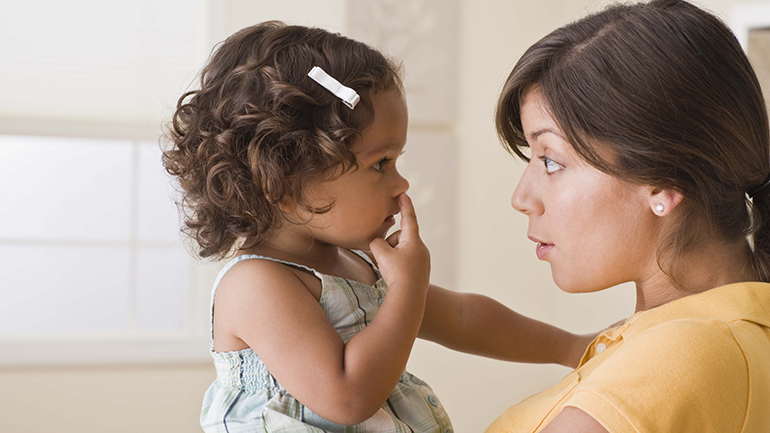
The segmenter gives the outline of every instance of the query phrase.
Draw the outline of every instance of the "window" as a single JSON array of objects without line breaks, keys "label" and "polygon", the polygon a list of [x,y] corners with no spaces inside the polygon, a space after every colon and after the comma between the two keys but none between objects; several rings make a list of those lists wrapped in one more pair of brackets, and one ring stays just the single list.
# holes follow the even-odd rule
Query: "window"
[{"label": "window", "polygon": [[[0,185],[0,214],[4,223],[0,226],[0,276],[2,282],[0,310],[0,334],[7,347],[0,362],[35,362],[38,354],[30,346],[55,336],[75,356],[77,344],[96,361],[122,361],[126,355],[114,356],[121,352],[100,353],[97,346],[106,343],[113,347],[121,341],[135,351],[139,342],[145,340],[172,343],[174,350],[164,354],[156,349],[130,355],[147,359],[163,358],[204,359],[208,356],[206,349],[207,288],[194,284],[192,277],[199,266],[190,255],[181,241],[173,188],[162,168],[158,143],[143,141],[48,137],[0,136],[0,172],[4,180]],[[190,348],[180,350],[186,343]]]},{"label": "window", "polygon": [[163,120],[169,118],[178,96],[191,84],[215,43],[226,36],[222,1],[142,0],[104,2],[95,0],[8,3],[0,17],[0,93],[0,234],[0,364],[140,362],[208,360],[208,318],[210,286],[219,266],[202,264],[192,258],[179,235],[179,221],[171,187],[161,165],[158,141]]}]

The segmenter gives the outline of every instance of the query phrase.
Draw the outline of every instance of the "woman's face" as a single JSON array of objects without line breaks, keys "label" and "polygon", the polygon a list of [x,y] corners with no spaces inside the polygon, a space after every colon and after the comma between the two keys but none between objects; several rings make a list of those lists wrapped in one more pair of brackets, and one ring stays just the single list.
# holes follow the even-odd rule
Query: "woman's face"
[{"label": "woman's face", "polygon": [[536,250],[537,257],[550,263],[555,283],[564,291],[576,293],[597,291],[628,281],[648,280],[658,269],[656,258],[656,217],[650,207],[650,189],[621,181],[592,167],[575,153],[550,115],[546,103],[536,88],[527,92],[521,104],[521,119],[525,135],[531,149],[531,159],[512,196],[512,206],[529,217],[528,238],[537,243]]}]

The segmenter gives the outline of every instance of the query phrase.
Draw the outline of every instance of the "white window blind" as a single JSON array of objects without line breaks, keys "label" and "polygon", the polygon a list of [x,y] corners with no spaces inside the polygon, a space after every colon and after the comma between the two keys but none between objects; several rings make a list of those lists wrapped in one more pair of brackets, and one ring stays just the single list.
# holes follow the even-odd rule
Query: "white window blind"
[{"label": "white window blind", "polygon": [[79,119],[119,122],[148,122],[154,125],[173,108],[175,99],[192,79],[209,51],[204,1],[174,0],[153,1],[149,0],[118,1],[114,0],[62,0],[50,1],[4,2],[0,16],[0,97],[0,116],[16,118]]}]

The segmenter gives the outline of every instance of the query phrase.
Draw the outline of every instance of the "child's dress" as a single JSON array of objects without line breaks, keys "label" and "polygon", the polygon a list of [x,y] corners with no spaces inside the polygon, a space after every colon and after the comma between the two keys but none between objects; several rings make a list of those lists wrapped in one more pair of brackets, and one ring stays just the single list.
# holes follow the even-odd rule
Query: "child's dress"
[{"label": "child's dress", "polygon": [[[314,413],[289,394],[271,374],[256,353],[250,348],[233,352],[218,353],[213,350],[213,302],[216,288],[227,271],[240,260],[253,259],[278,260],[256,255],[242,255],[230,260],[217,276],[212,293],[212,352],[218,377],[205,394],[201,415],[201,425],[206,432],[314,432],[337,432],[364,433],[369,432],[416,433],[427,432],[450,433],[454,430],[443,407],[428,385],[408,372],[404,372],[395,388],[385,403],[374,416],[357,425],[347,426],[328,421]],[[367,326],[372,320],[383,300],[387,287],[379,272],[364,253],[355,252],[371,265],[379,279],[373,286],[339,277],[323,274],[301,265],[280,261],[287,265],[308,270],[321,280],[322,292],[319,302],[329,321],[345,342]]]}]

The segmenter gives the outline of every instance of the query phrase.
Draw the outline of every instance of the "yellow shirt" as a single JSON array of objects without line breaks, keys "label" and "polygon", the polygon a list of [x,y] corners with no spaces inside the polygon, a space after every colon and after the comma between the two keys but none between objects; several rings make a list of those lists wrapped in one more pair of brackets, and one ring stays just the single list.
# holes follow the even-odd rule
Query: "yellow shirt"
[{"label": "yellow shirt", "polygon": [[770,433],[770,284],[750,282],[728,285],[677,300],[653,309],[635,314],[622,325],[604,332],[590,344],[578,368],[554,386],[511,407],[487,429],[487,433],[540,431],[566,406],[576,407],[592,416],[611,433],[710,433]]}]

